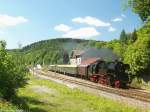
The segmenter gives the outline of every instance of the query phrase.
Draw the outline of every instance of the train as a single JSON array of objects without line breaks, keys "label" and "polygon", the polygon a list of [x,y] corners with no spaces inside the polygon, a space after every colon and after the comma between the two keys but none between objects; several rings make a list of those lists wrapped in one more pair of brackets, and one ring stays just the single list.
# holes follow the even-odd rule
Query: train
[{"label": "train", "polygon": [[128,88],[129,78],[128,74],[125,71],[129,69],[129,65],[124,63],[120,61],[105,61],[101,59],[97,59],[97,60],[90,63],[85,63],[78,65],[49,65],[48,70],[49,68],[49,71],[55,72],[80,78],[92,81],[93,82],[108,86],[114,87],[117,88]]}]

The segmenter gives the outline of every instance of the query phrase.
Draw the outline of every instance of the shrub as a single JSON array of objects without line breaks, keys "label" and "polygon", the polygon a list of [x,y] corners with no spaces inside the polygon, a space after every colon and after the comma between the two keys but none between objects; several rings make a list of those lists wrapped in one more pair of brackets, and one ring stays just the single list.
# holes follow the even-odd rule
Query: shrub
[{"label": "shrub", "polygon": [[5,48],[6,45],[4,41],[0,41],[0,97],[5,98],[3,99],[10,100],[15,94],[17,89],[20,87],[24,86],[26,84],[27,78],[25,77],[27,72],[24,65],[20,65],[14,61],[12,57],[8,54]]}]

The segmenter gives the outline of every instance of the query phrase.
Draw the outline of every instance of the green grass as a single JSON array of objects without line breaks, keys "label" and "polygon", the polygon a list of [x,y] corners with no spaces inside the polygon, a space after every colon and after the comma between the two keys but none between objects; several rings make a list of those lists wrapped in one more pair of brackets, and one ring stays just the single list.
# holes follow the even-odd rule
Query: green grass
[{"label": "green grass", "polygon": [[135,88],[144,89],[150,90],[150,80],[149,82],[145,82],[142,78],[134,78],[131,83],[130,86]]},{"label": "green grass", "polygon": [[0,112],[7,112],[5,111],[10,112],[14,112],[20,109],[17,109],[17,107],[6,101],[2,100],[0,100]]},{"label": "green grass", "polygon": [[[27,111],[34,112],[141,112],[139,109],[115,102],[111,100],[93,95],[88,93],[82,92],[80,90],[76,89],[71,89],[63,85],[58,84],[51,82],[47,80],[35,79],[32,78],[29,82],[29,84],[24,88],[19,89],[18,93],[18,97],[16,98],[14,102],[21,108],[22,108]],[[49,88],[49,90],[47,90],[51,92],[41,92],[44,90],[39,90],[36,88],[34,87],[40,87]]]}]

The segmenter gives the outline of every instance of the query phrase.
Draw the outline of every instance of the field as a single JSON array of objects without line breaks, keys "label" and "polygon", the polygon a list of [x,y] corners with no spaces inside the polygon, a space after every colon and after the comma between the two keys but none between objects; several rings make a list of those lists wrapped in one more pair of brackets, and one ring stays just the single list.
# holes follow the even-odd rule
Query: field
[{"label": "field", "polygon": [[[31,78],[28,85],[24,88],[19,89],[18,93],[18,97],[15,99],[14,103],[24,110],[26,111],[33,112],[140,112],[142,111],[138,109],[133,107],[129,107],[129,106],[112,101],[105,98],[95,96],[91,94],[82,92],[80,90],[76,89],[71,89],[63,85],[58,84],[45,80],[35,78]],[[13,111],[13,107],[11,106],[10,110],[12,109]]]}]

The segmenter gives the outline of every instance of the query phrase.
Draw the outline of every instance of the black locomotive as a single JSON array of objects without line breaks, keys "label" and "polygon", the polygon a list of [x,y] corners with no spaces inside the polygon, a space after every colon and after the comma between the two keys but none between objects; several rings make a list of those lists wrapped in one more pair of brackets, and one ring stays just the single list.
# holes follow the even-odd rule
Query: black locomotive
[{"label": "black locomotive", "polygon": [[117,62],[119,61],[111,62],[99,61],[93,64],[89,65],[88,70],[87,78],[94,82],[99,83],[105,85],[109,85],[113,87],[120,88],[126,88],[129,81],[129,79],[127,73],[125,72],[129,67],[129,65],[125,64],[121,63],[123,62]]}]

